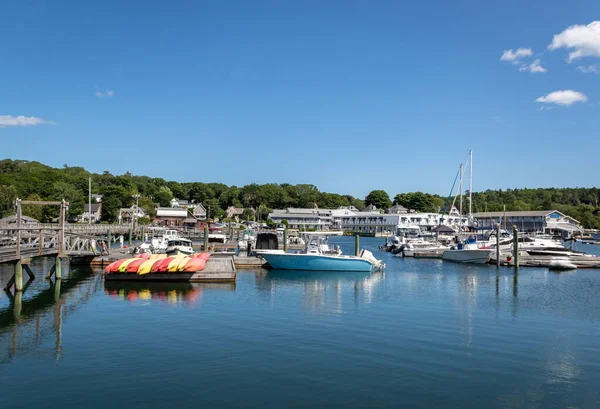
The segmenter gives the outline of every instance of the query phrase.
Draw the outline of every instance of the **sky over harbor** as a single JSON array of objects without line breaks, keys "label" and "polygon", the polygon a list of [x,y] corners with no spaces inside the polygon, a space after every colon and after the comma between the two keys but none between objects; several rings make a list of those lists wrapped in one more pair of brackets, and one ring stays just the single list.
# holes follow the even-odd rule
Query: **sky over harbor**
[{"label": "sky over harbor", "polygon": [[0,37],[4,39],[0,59],[0,158],[36,160],[52,166],[82,166],[94,172],[133,173],[180,181],[220,182],[238,186],[250,183],[311,183],[326,191],[364,196],[372,189],[385,189],[390,195],[414,190],[443,194],[449,192],[460,162],[466,159],[469,148],[474,152],[474,190],[537,187],[598,186],[600,144],[600,1],[461,2],[235,1],[218,2],[162,1],[94,2],[25,0],[3,4],[0,16]]}]

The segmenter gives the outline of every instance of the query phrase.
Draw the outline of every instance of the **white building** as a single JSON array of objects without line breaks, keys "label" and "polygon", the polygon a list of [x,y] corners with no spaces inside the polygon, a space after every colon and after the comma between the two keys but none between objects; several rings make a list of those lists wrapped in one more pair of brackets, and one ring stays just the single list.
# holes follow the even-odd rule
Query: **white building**
[{"label": "white building", "polygon": [[442,220],[442,215],[438,213],[403,213],[403,209],[397,208],[393,209],[393,213],[382,214],[377,208],[370,211],[360,211],[352,207],[342,207],[338,209],[307,209],[293,208],[274,210],[268,217],[278,224],[287,219],[289,228],[325,230],[341,230],[349,232],[368,233],[385,233],[396,234],[400,228],[418,228],[423,231],[428,231],[440,224],[449,226],[456,230],[460,227],[471,226],[466,216],[460,216],[454,207]]}]

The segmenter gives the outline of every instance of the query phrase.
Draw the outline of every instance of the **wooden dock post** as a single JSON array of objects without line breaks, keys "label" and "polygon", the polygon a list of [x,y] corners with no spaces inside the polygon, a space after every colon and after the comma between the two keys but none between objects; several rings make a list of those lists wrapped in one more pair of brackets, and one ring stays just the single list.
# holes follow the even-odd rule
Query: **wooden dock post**
[{"label": "wooden dock post", "polygon": [[355,236],[355,256],[359,256],[360,252],[360,237],[357,233]]},{"label": "wooden dock post", "polygon": [[208,226],[209,225],[205,224],[204,229],[204,249],[203,249],[206,253],[208,250],[208,242],[209,244],[208,235]]},{"label": "wooden dock post", "polygon": [[284,252],[287,252],[288,250],[287,233],[287,227],[285,227],[283,233],[283,246]]},{"label": "wooden dock post", "polygon": [[131,225],[129,229],[128,242],[128,246],[131,247],[132,245],[132,237],[133,233]]},{"label": "wooden dock post", "polygon": [[518,235],[518,230],[516,225],[513,225],[513,258],[515,269],[519,269],[519,254]]},{"label": "wooden dock post", "polygon": [[19,292],[23,290],[23,267],[21,261],[22,260],[18,260],[15,265],[14,270],[14,279],[15,291]]},{"label": "wooden dock post", "polygon": [[107,232],[108,246],[108,250],[110,250],[112,244],[112,240],[110,228],[107,227]]},{"label": "wooden dock post", "polygon": [[62,260],[60,256],[57,256],[55,262],[55,269],[54,271],[55,279],[61,279],[62,277],[62,269],[61,262]]},{"label": "wooden dock post", "polygon": [[500,265],[500,224],[498,223],[496,227],[496,266],[499,267]]}]

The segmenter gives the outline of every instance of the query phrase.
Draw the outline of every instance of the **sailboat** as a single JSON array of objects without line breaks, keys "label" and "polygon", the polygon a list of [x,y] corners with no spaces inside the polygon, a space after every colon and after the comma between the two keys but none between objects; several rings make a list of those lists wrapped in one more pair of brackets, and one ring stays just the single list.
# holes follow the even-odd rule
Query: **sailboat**
[{"label": "sailboat", "polygon": [[[489,261],[493,251],[489,249],[480,249],[477,245],[476,237],[466,239],[463,243],[457,243],[457,245],[445,251],[442,255],[443,260],[465,263],[480,264],[485,264]],[[469,168],[469,220],[472,220],[472,150],[469,150]],[[460,168],[460,213],[462,217],[463,190],[462,188],[463,182],[463,166],[461,163]]]}]

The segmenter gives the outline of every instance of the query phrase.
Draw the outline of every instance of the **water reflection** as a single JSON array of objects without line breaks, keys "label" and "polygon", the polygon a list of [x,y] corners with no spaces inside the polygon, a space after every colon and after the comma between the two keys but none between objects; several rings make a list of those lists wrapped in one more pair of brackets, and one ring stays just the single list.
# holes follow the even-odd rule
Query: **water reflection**
[{"label": "water reflection", "polygon": [[112,281],[105,281],[104,286],[105,294],[115,299],[132,302],[140,302],[153,300],[173,305],[182,304],[194,304],[201,298],[204,291],[209,290],[216,290],[235,291],[236,287],[235,282],[217,283],[190,283],[186,282],[178,283],[146,282]]},{"label": "water reflection", "polygon": [[283,291],[289,288],[302,288],[305,306],[307,310],[323,310],[332,308],[339,313],[343,312],[344,298],[344,288],[352,288],[353,294],[353,303],[356,308],[361,302],[369,303],[373,301],[374,290],[385,278],[385,272],[342,272],[320,271],[261,270],[255,273],[255,280],[257,289],[272,302],[278,291]]},{"label": "water reflection", "polygon": [[40,280],[40,286],[47,287],[41,290],[32,290],[12,293],[6,292],[10,304],[0,310],[0,364],[5,363],[20,354],[29,353],[38,347],[46,337],[55,337],[53,352],[54,358],[59,360],[62,355],[62,322],[75,310],[87,303],[92,294],[96,291],[102,276],[94,276],[89,269],[74,269],[66,272],[64,279],[50,280]]}]

